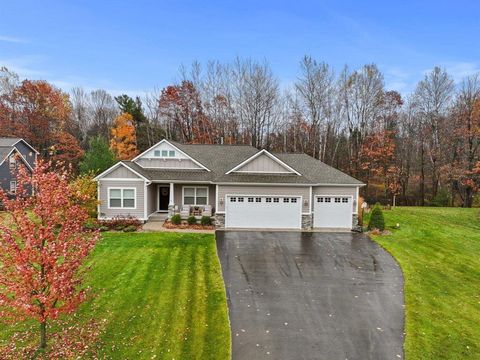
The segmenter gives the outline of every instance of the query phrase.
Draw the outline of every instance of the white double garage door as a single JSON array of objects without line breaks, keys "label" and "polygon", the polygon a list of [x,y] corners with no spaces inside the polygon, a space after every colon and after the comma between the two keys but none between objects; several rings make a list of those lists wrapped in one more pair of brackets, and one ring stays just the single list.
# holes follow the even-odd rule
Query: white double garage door
[{"label": "white double garage door", "polygon": [[[266,196],[252,195],[226,195],[225,218],[225,228],[232,228],[299,229],[302,227],[302,203],[303,201],[301,196],[287,196],[283,195],[275,196],[270,195]],[[314,209],[313,226],[316,228],[352,228],[352,202],[353,200],[351,196],[337,196],[318,196],[314,197]]]}]

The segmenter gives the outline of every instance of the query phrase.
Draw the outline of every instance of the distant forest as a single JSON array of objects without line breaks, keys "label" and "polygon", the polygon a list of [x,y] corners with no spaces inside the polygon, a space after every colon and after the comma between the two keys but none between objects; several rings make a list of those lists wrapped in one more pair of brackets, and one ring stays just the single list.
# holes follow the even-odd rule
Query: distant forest
[{"label": "distant forest", "polygon": [[[41,152],[42,156],[57,164],[67,163],[78,173],[101,171],[113,161],[130,158],[164,138],[186,143],[217,144],[246,144],[276,152],[304,152],[365,182],[362,194],[368,202],[395,203],[403,205],[479,206],[480,200],[477,195],[480,185],[480,75],[469,76],[457,84],[443,68],[435,67],[416,85],[414,92],[403,97],[397,92],[386,88],[383,75],[375,64],[368,64],[356,70],[346,67],[338,73],[328,64],[306,56],[300,61],[296,80],[289,88],[283,89],[268,63],[239,58],[228,64],[213,61],[180,68],[177,82],[134,98],[127,95],[114,96],[101,89],[90,91],[75,87],[68,94],[43,80],[21,80],[18,75],[5,68],[0,69],[0,136],[22,137]],[[100,164],[95,163],[108,152],[109,160]]]}]

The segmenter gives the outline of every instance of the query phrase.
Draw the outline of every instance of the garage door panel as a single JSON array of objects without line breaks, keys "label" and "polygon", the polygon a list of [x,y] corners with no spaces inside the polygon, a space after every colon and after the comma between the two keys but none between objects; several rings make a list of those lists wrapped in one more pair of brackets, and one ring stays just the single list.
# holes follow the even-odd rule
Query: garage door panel
[{"label": "garage door panel", "polygon": [[349,196],[334,195],[336,196],[316,196],[314,200],[314,228],[352,228],[352,208],[353,198]]},{"label": "garage door panel", "polygon": [[291,197],[281,196],[243,196],[234,195],[226,197],[226,228],[275,228],[296,229],[301,227],[301,220],[302,204],[301,197],[289,196]]}]

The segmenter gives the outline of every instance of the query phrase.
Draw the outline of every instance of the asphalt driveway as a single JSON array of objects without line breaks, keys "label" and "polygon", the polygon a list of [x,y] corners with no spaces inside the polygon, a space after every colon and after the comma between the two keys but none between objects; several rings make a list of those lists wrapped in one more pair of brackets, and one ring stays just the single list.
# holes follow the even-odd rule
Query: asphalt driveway
[{"label": "asphalt driveway", "polygon": [[362,234],[348,233],[251,232],[217,232],[217,246],[226,286],[232,331],[232,352],[234,360],[243,359],[350,359],[403,359],[403,278],[400,268],[390,255]]}]

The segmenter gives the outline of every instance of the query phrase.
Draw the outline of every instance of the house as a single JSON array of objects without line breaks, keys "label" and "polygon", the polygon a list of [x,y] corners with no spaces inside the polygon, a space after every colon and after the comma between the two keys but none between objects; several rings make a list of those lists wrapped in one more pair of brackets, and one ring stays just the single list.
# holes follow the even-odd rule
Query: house
[{"label": "house", "polygon": [[0,137],[0,188],[1,188],[12,196],[16,193],[17,184],[15,172],[19,165],[25,166],[28,170],[32,171],[35,166],[38,154],[38,151],[36,150],[24,140],[20,138],[4,138]]},{"label": "house", "polygon": [[100,219],[109,219],[119,216],[133,216],[145,221],[158,212],[170,217],[175,213],[181,213],[183,217],[190,215],[201,216],[203,211],[212,212],[217,228],[262,228],[285,229],[334,228],[351,229],[357,225],[357,208],[359,189],[363,185],[360,181],[305,154],[274,153],[242,145],[216,145],[182,144],[168,140],[163,140],[130,161],[121,161],[97,176],[99,205],[98,211]]}]

